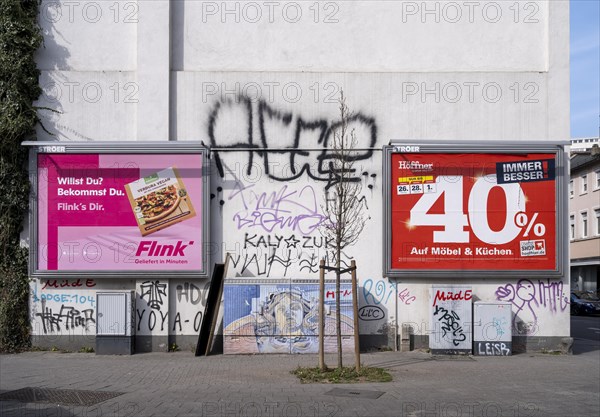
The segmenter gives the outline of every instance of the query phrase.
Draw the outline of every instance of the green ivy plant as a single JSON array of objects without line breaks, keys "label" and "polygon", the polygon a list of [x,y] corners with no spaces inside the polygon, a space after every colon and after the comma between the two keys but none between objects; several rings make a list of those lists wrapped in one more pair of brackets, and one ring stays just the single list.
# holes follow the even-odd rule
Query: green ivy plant
[{"label": "green ivy plant", "polygon": [[42,44],[42,35],[38,22],[39,0],[0,0],[0,352],[11,352],[21,350],[28,347],[30,343],[30,325],[28,311],[28,299],[29,289],[27,265],[28,261],[28,251],[19,244],[25,214],[28,212],[29,184],[27,169],[27,150],[20,144],[25,140],[35,139],[35,127],[39,120],[33,103],[39,98],[41,91],[39,84],[39,71],[34,60],[34,54]]}]

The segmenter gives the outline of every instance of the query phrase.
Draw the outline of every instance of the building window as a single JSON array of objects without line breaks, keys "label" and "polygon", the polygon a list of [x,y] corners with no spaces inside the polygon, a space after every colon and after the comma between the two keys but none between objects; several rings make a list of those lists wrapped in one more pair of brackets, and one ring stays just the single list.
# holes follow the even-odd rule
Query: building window
[{"label": "building window", "polygon": [[587,175],[582,175],[581,178],[581,193],[587,193],[588,189]]},{"label": "building window", "polygon": [[596,190],[600,189],[600,170],[596,170],[595,173],[595,183],[594,181],[595,190]]},{"label": "building window", "polygon": [[582,212],[580,213],[581,219],[581,227],[582,225],[581,233],[581,237],[584,238],[588,237],[588,213],[586,212]]},{"label": "building window", "polygon": [[596,235],[600,235],[600,209],[596,209],[594,210],[595,218],[595,233]]},{"label": "building window", "polygon": [[574,195],[573,180],[570,180],[569,185],[569,196],[572,198]]},{"label": "building window", "polygon": [[575,217],[574,215],[570,215],[569,222],[570,238],[572,241],[575,237]]}]

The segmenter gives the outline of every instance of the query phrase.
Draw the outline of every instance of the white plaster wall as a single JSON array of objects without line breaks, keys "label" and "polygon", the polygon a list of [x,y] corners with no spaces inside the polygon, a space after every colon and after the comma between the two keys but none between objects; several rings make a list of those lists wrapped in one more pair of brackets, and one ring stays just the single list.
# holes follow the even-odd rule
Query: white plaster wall
[{"label": "white plaster wall", "polygon": [[134,72],[54,70],[41,72],[40,81],[42,94],[35,104],[41,108],[38,112],[42,125],[37,126],[38,139],[72,141],[119,141],[136,136],[136,107],[139,100],[139,88]]},{"label": "white plaster wall", "polygon": [[174,33],[178,41],[173,48],[173,68],[178,70],[247,71],[380,72],[428,72],[434,69],[441,71],[547,71],[546,31],[548,20],[548,2],[519,2],[516,6],[510,2],[392,1],[361,1],[309,2],[188,1],[173,3]]},{"label": "white plaster wall", "polygon": [[[240,101],[239,97],[247,96],[253,101],[263,100],[276,109],[297,114],[306,120],[317,120],[323,117],[333,119],[337,113],[336,99],[342,88],[353,110],[376,118],[378,130],[378,148],[393,139],[488,140],[525,140],[554,138],[557,132],[551,130],[552,120],[546,109],[551,96],[547,73],[446,73],[442,72],[424,73],[310,73],[242,72],[228,73],[206,72],[175,72],[172,77],[175,88],[175,121],[171,137],[180,140],[207,140],[210,113],[217,103],[227,101]],[[291,145],[287,138],[270,138],[269,146]],[[217,139],[224,146],[228,140],[221,135]],[[239,125],[228,127],[240,129]]]},{"label": "white plaster wall", "polygon": [[136,69],[136,27],[139,22],[139,6],[137,1],[123,0],[106,1],[82,0],[42,0],[40,7],[39,21],[44,37],[44,44],[37,54],[38,67],[43,71],[55,70],[66,71],[132,71]]},{"label": "white plaster wall", "polygon": [[[569,135],[568,1],[475,2],[471,7],[462,2],[351,1],[333,2],[234,2],[170,1],[70,2],[43,2],[47,14],[62,9],[61,19],[41,17],[47,46],[38,55],[44,94],[38,103],[61,112],[39,111],[51,135],[38,128],[39,140],[196,140],[213,147],[213,175],[211,187],[211,229],[215,261],[222,261],[227,250],[240,257],[230,268],[230,276],[316,278],[311,258],[315,248],[300,248],[293,263],[270,262],[269,270],[259,268],[258,259],[269,258],[269,248],[249,247],[245,233],[272,239],[317,238],[319,234],[286,227],[277,230],[239,221],[263,193],[288,193],[291,200],[314,203],[314,215],[322,208],[325,182],[313,160],[323,149],[318,130],[302,129],[295,143],[297,122],[320,122],[329,127],[338,117],[336,98],[342,88],[352,109],[373,123],[356,123],[361,146],[380,148],[392,139],[487,140],[564,140]],[[390,323],[429,323],[429,287],[440,280],[387,281],[381,274],[382,244],[381,151],[375,151],[361,162],[359,172],[370,219],[359,243],[347,252],[357,260],[361,306],[374,305],[386,311],[386,320],[361,320],[361,332],[368,335],[389,331]],[[513,311],[533,316],[538,336],[569,336],[569,315],[558,294],[552,293],[536,306],[515,296]],[[176,288],[184,282],[169,280],[165,297],[167,320],[162,330],[139,329],[142,335],[192,334],[196,330],[183,320],[181,331],[175,317],[190,319],[200,311],[198,305],[180,301]],[[518,287],[520,280],[481,279],[457,279],[456,283],[473,285],[473,295],[484,301],[497,300],[498,288]],[[294,155],[289,151],[254,154],[249,172],[249,152],[224,149],[232,146],[310,149],[309,155]],[[308,164],[316,179],[305,173],[296,178],[289,178],[291,157],[295,164]],[[287,216],[306,214],[306,207],[295,206]],[[243,267],[245,255],[256,256],[257,262]],[[569,275],[564,278],[563,293],[569,294]],[[218,172],[215,156],[229,169]],[[376,126],[376,143],[371,143],[371,127]],[[99,6],[102,12],[101,20],[91,14]],[[100,100],[89,100],[100,86]],[[303,13],[297,21],[294,12],[299,6]],[[419,327],[416,334],[427,334],[426,327]],[[535,279],[540,296],[545,288]],[[256,21],[256,6],[261,10],[261,19]],[[461,11],[461,19],[456,21],[455,9]]]}]

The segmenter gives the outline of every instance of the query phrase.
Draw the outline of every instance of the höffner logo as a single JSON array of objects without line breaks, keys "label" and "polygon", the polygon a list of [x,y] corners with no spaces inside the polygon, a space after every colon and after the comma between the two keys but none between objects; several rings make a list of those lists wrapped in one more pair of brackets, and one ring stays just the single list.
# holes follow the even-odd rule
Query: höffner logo
[{"label": "h\u00f6ffner logo", "polygon": [[418,161],[399,161],[399,169],[408,170],[410,170],[414,172],[429,172],[433,171],[433,163],[429,163],[425,164]]}]

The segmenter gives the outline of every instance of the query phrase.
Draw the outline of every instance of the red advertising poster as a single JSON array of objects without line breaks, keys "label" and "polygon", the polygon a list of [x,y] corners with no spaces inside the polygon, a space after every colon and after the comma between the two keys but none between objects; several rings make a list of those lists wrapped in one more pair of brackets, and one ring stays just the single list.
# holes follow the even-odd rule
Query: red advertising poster
[{"label": "red advertising poster", "polygon": [[391,270],[542,270],[553,271],[557,269],[556,214],[556,154],[550,153],[392,153],[390,169],[391,217]]},{"label": "red advertising poster", "polygon": [[171,273],[200,271],[205,269],[203,242],[203,160],[201,154],[96,154],[40,154],[37,158],[38,183],[37,194],[38,227],[37,234],[37,270],[42,272],[61,271],[126,271],[132,273],[144,273],[156,271],[167,271]]}]

